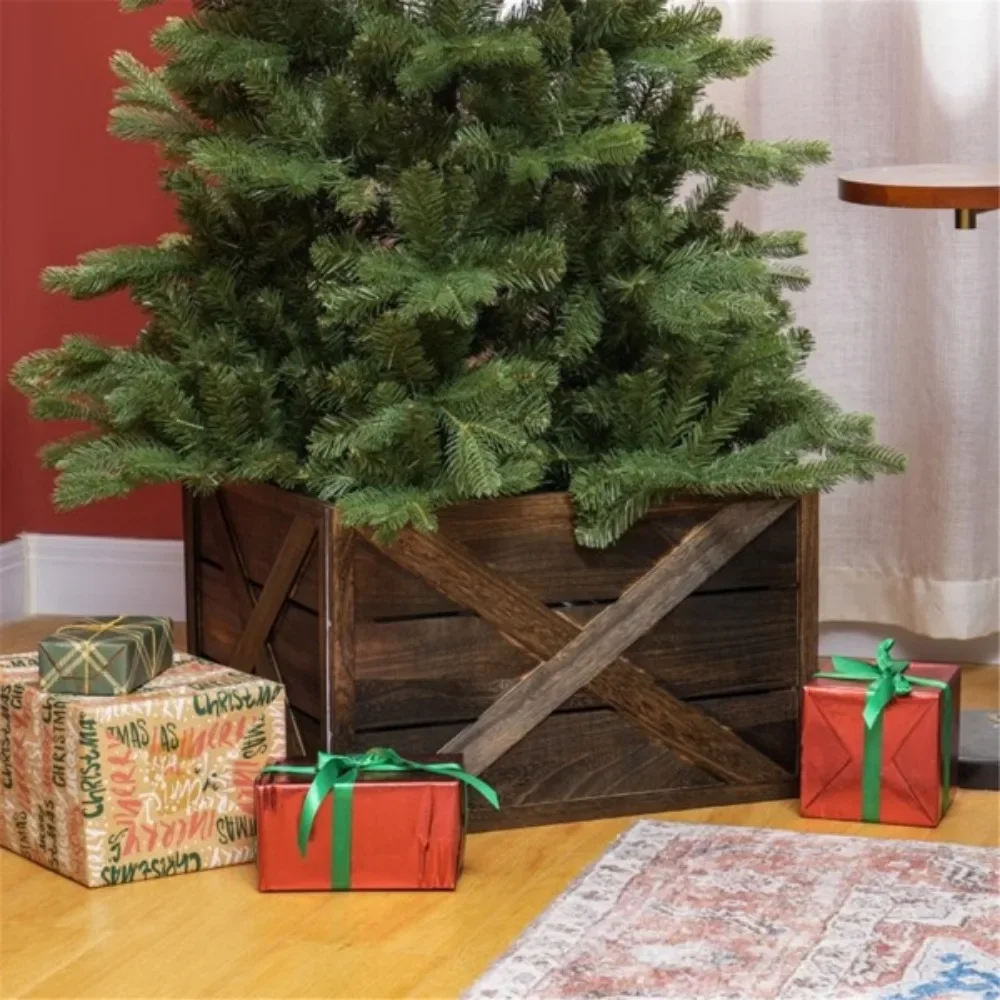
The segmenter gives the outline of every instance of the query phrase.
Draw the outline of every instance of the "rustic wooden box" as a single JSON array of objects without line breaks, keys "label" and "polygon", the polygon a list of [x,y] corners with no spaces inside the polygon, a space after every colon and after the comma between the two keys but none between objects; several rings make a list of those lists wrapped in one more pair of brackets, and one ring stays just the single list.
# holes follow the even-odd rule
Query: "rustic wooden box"
[{"label": "rustic wooden box", "polygon": [[240,486],[184,501],[189,645],[199,655],[285,682],[291,708],[289,742],[292,752],[391,745],[404,755],[456,750],[500,790],[501,813],[472,804],[471,828],[481,829],[792,796],[796,790],[800,688],[815,668],[817,633],[817,499],[728,503],[699,499],[674,501],[653,511],[610,550],[587,550],[574,545],[570,502],[564,494],[543,494],[468,504],[445,511],[435,536],[407,532],[389,548],[341,525],[335,509],[318,501],[265,486]]}]

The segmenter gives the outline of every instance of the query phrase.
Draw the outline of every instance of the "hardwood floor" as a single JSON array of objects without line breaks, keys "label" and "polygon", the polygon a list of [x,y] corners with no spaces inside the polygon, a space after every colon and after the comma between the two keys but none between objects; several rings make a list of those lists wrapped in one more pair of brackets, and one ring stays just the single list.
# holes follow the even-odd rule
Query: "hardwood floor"
[{"label": "hardwood floor", "polygon": [[[253,865],[91,891],[6,852],[0,852],[0,993],[3,997],[92,998],[323,998],[379,1000],[386,998],[453,998],[470,985],[525,927],[632,819],[626,818],[476,835],[469,840],[464,880],[454,894],[257,894]],[[935,830],[802,820],[792,800],[663,814],[660,818],[821,832],[998,845],[998,796],[994,793],[962,790],[944,822]],[[997,707],[997,668],[969,667],[962,673],[965,707]],[[29,650],[54,622],[37,618],[0,629],[0,652]]]}]

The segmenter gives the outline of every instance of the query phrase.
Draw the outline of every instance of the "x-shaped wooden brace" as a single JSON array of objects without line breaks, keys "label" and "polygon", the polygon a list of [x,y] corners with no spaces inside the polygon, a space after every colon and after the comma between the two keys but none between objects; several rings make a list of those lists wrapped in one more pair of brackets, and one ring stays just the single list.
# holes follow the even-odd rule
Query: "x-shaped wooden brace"
[{"label": "x-shaped wooden brace", "polygon": [[[284,683],[270,637],[273,627],[287,596],[291,591],[316,536],[318,525],[316,520],[301,515],[296,517],[283,541],[270,573],[258,597],[252,588],[244,559],[223,502],[217,493],[205,500],[205,507],[209,507],[219,530],[215,532],[226,580],[234,599],[242,632],[230,660],[230,667],[268,679]],[[288,714],[299,755],[305,755],[305,744],[293,713]]]},{"label": "x-shaped wooden brace", "polygon": [[443,537],[406,530],[391,544],[379,544],[369,532],[365,538],[395,563],[419,577],[454,602],[466,607],[496,627],[509,642],[523,649],[540,663],[508,690],[474,722],[442,747],[441,753],[462,753],[468,770],[480,774],[561,705],[584,687],[663,745],[710,774],[729,784],[771,783],[789,778],[786,771],[709,715],[663,690],[649,674],[621,654],[789,508],[791,501],[756,501],[729,505],[691,531],[615,601],[582,627],[544,605],[525,589],[493,572],[463,547]]}]

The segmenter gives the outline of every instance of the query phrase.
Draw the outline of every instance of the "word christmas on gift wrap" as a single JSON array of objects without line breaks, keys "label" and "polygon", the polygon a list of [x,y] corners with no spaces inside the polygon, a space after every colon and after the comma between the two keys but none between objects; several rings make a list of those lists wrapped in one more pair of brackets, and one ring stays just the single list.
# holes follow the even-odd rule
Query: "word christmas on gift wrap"
[{"label": "word christmas on gift wrap", "polygon": [[164,822],[157,821],[149,822],[135,821],[107,838],[110,860],[116,863],[124,857],[147,853],[159,849],[178,849],[190,842],[201,842],[211,837],[218,821],[214,810],[203,810],[175,820]]},{"label": "word christmas on gift wrap", "polygon": [[67,748],[67,731],[68,705],[64,699],[44,699],[41,711],[41,722],[50,727],[51,744],[47,741],[43,748],[43,772],[49,776],[53,787],[66,788]]},{"label": "word christmas on gift wrap", "polygon": [[95,718],[81,714],[79,718],[80,760],[81,765],[80,788],[83,797],[82,802],[83,815],[88,819],[100,818],[104,811],[106,791],[101,764],[100,735]]},{"label": "word christmas on gift wrap", "polygon": [[121,865],[114,864],[103,867],[100,874],[102,883],[106,885],[115,885],[133,882],[138,879],[156,878],[199,871],[202,866],[202,858],[198,852],[176,852],[163,857],[126,863]]},{"label": "word christmas on gift wrap", "polygon": [[[200,716],[222,715],[242,710],[267,707],[280,695],[281,689],[276,686],[266,686],[256,690],[242,689],[223,691],[217,694],[195,693],[192,702],[195,713]],[[195,689],[196,684],[190,686]]]},{"label": "word christmas on gift wrap", "polygon": [[0,778],[5,789],[9,790],[13,788],[14,780],[13,755],[13,747],[11,737],[12,728],[11,717],[12,713],[21,711],[23,704],[23,688],[16,684],[0,686],[0,717],[2,724],[3,738],[0,742]]}]

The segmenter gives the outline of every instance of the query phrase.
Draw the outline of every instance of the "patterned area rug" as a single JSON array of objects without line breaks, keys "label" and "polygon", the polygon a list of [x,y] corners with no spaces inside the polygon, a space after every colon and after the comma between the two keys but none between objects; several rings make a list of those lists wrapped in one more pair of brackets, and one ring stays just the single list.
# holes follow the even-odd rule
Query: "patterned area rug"
[{"label": "patterned area rug", "polygon": [[770,830],[640,821],[625,834],[546,911],[466,996],[467,1000],[591,1000],[598,998],[653,998],[663,1000],[1000,1000],[1000,851],[955,845],[800,834]]}]

